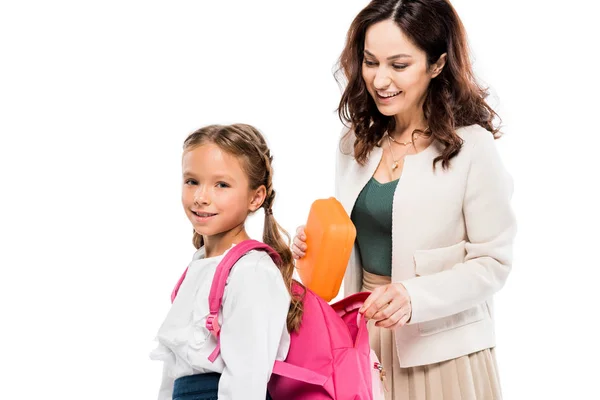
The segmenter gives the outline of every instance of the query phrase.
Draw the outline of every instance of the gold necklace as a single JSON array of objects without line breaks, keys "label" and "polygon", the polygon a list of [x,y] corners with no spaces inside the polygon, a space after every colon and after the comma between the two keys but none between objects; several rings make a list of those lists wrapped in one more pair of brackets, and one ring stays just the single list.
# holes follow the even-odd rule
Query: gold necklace
[{"label": "gold necklace", "polygon": [[409,145],[413,143],[412,139],[411,141],[403,142],[398,141],[392,137],[388,134],[387,133],[388,138],[395,143],[404,146]]},{"label": "gold necklace", "polygon": [[[396,170],[398,167],[398,162],[401,161],[407,154],[409,150],[410,152],[410,147],[407,147],[407,149],[404,153],[400,158],[396,159],[392,150],[391,143],[393,140],[389,134],[387,134],[388,140],[388,144],[393,163],[392,164],[392,172]],[[415,141],[417,138],[419,137],[415,137]],[[412,142],[413,141],[409,142],[412,143]]]},{"label": "gold necklace", "polygon": [[[427,132],[429,128],[424,129],[426,130],[417,129],[413,130],[414,140],[418,139],[422,133],[426,133]],[[394,143],[405,146],[412,144],[413,144],[413,140],[405,142],[401,142],[392,137],[387,133],[388,136]]]}]

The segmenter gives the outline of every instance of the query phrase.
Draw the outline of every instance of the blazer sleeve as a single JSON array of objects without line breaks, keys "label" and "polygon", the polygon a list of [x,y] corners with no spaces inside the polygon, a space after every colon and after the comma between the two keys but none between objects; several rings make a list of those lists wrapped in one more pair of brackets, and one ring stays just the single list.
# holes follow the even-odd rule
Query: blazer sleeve
[{"label": "blazer sleeve", "polygon": [[467,237],[465,245],[466,255],[463,261],[446,270],[434,274],[412,278],[402,282],[411,296],[412,312],[410,324],[433,320],[455,314],[473,307],[487,300],[503,286],[511,269],[513,256],[513,243],[516,232],[516,220],[510,204],[513,191],[513,181],[503,166],[492,135],[478,135],[473,144],[471,163],[468,171],[463,206],[463,211]]}]

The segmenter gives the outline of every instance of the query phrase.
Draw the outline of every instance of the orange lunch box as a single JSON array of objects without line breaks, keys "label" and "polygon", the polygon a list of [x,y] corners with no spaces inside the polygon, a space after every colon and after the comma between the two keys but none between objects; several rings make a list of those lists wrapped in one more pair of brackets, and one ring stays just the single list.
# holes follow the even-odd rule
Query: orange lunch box
[{"label": "orange lunch box", "polygon": [[296,261],[296,267],[300,278],[303,284],[315,293],[328,302],[335,298],[339,292],[356,236],[356,230],[348,215],[339,201],[333,197],[326,199],[318,199],[312,203],[305,229],[307,249],[303,258]]}]

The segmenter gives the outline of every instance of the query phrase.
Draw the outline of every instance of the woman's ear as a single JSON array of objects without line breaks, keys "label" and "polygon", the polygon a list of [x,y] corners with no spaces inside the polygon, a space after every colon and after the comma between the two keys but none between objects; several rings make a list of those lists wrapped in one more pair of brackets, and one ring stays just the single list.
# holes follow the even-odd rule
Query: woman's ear
[{"label": "woman's ear", "polygon": [[266,196],[266,188],[263,184],[260,187],[254,190],[251,190],[250,197],[250,201],[248,209],[251,213],[257,210],[261,207],[265,200]]},{"label": "woman's ear", "polygon": [[432,79],[438,76],[442,71],[446,63],[447,59],[447,53],[443,53],[438,59],[431,67],[431,77]]}]

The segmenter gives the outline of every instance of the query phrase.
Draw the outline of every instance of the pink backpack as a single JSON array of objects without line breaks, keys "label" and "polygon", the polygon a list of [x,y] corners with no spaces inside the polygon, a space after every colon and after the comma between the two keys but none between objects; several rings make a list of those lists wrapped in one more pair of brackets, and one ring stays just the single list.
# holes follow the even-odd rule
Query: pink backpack
[{"label": "pink backpack", "polygon": [[[294,281],[293,286],[294,293],[304,295],[303,303],[304,313],[299,331],[292,333],[290,348],[285,362],[276,361],[268,386],[269,393],[274,400],[383,400],[382,369],[375,355],[370,348],[366,322],[358,310],[370,293],[357,293],[331,305],[309,290]],[[268,245],[254,240],[247,240],[238,244],[228,252],[220,263],[214,276],[209,297],[210,314],[205,325],[219,343],[209,358],[211,362],[215,360],[220,351],[218,315],[221,305],[226,281],[231,269],[237,261],[251,250],[262,250],[267,252],[276,264],[281,262],[280,256]],[[186,275],[187,268],[173,290],[171,297],[173,301]]]}]

